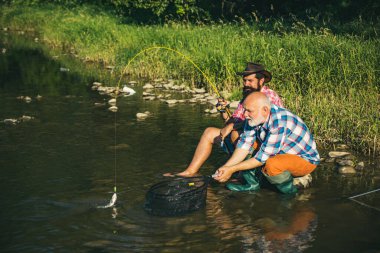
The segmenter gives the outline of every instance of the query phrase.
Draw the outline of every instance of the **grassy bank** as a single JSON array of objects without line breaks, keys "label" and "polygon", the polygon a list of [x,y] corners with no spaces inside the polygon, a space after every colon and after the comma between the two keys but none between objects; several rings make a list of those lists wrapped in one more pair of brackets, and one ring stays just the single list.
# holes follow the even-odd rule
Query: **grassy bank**
[{"label": "grassy bank", "polygon": [[[2,7],[0,25],[15,30],[33,29],[41,33],[44,41],[53,47],[70,50],[86,61],[97,61],[116,66],[118,76],[126,64],[135,54],[146,48],[154,46],[163,46],[175,49],[189,57],[202,69],[219,90],[227,91],[236,98],[242,81],[233,73],[243,69],[247,61],[261,61],[273,73],[273,79],[269,86],[283,96],[287,108],[295,112],[303,118],[320,141],[330,141],[334,139],[340,139],[354,148],[368,153],[379,152],[380,148],[379,123],[380,119],[379,84],[380,41],[378,37],[366,38],[359,35],[333,35],[329,29],[309,29],[301,23],[295,24],[293,28],[282,31],[279,23],[277,31],[260,31],[253,26],[224,24],[205,26],[171,24],[159,26],[142,26],[122,24],[116,17],[91,7],[67,9],[52,6],[39,7],[17,7]],[[150,78],[169,77],[181,80],[193,86],[206,86],[211,89],[200,73],[187,61],[170,51],[160,50],[151,50],[135,59],[128,69],[128,73]]]}]

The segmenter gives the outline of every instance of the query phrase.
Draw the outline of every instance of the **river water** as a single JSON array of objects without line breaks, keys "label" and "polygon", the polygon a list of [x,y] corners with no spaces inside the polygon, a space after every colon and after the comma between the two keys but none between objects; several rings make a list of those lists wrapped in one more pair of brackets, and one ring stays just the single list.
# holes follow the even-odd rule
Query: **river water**
[{"label": "river water", "polygon": [[[379,164],[367,157],[364,171],[351,176],[339,175],[333,163],[322,163],[313,174],[313,186],[294,197],[288,197],[267,189],[252,193],[231,193],[220,184],[213,183],[209,186],[206,208],[180,217],[158,217],[147,214],[143,207],[146,193],[150,186],[162,180],[162,173],[181,171],[191,159],[199,137],[207,126],[221,126],[220,118],[208,116],[202,112],[209,106],[184,104],[171,106],[159,101],[146,101],[142,99],[142,80],[134,88],[137,94],[117,100],[119,109],[116,114],[107,110],[107,106],[95,106],[95,103],[105,103],[109,98],[91,90],[90,84],[101,76],[104,82],[108,82],[104,71],[84,68],[78,60],[62,55],[52,55],[32,40],[5,35],[1,36],[0,74],[0,155],[1,183],[0,236],[2,252],[380,252],[380,212],[374,209],[349,200],[346,197],[376,189],[380,186]],[[201,171],[206,175],[212,174],[228,157],[216,148]],[[375,208],[380,208],[380,191],[356,199]],[[97,209],[96,205],[107,204],[111,197],[116,178],[118,200],[115,208]],[[15,124],[4,124],[3,119],[18,118],[25,114],[33,119]],[[152,115],[144,120],[136,119],[136,113],[150,111]],[[32,101],[27,103],[18,96],[30,96]],[[324,157],[326,152],[321,147],[321,152]]]}]

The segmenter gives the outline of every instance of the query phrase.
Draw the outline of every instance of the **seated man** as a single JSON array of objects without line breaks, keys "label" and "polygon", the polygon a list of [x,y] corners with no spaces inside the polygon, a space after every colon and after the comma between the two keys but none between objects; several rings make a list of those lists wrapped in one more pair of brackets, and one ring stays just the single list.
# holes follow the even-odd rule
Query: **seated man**
[{"label": "seated man", "polygon": [[[267,96],[272,103],[280,107],[283,107],[281,100],[277,93],[267,87],[264,84],[270,81],[272,77],[270,72],[266,71],[263,65],[249,62],[243,72],[236,73],[243,76],[243,98],[230,118],[227,117],[226,113],[222,111],[222,115],[226,122],[225,127],[221,129],[214,127],[210,127],[205,130],[199,142],[192,160],[189,166],[182,172],[177,174],[180,176],[194,176],[199,170],[203,163],[207,160],[211,153],[213,144],[218,144],[225,145],[230,153],[234,151],[234,146],[238,139],[245,119],[244,114],[244,109],[242,104],[246,96],[253,91],[259,91]],[[238,131],[240,126],[240,132]]]},{"label": "seated man", "polygon": [[[256,190],[260,188],[260,180],[257,174],[259,169],[254,169],[263,166],[262,173],[270,183],[275,185],[280,192],[285,193],[297,193],[297,188],[293,184],[293,177],[301,177],[310,174],[316,167],[320,160],[314,139],[306,125],[300,118],[284,108],[271,104],[267,96],[260,92],[253,92],[244,100],[244,105],[246,121],[243,133],[232,156],[223,166],[218,169],[214,175],[214,179],[220,182],[226,182],[234,172],[241,171],[245,171],[244,176],[248,183],[242,185],[230,183],[226,185],[230,190],[242,191],[249,190]],[[259,149],[250,159],[245,158],[253,152],[253,145],[257,139],[261,144]]]}]

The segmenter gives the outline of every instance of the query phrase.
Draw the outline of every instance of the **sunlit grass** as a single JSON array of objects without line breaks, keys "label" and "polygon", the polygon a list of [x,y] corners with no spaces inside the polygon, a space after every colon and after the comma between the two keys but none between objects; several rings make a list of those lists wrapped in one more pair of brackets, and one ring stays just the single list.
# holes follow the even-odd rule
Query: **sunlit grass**
[{"label": "sunlit grass", "polygon": [[[12,7],[2,9],[1,24],[12,29],[22,29],[33,28],[40,32],[47,43],[52,46],[75,52],[80,58],[117,66],[115,74],[119,75],[129,59],[142,50],[154,46],[163,46],[175,49],[191,58],[220,90],[229,91],[233,99],[238,99],[241,80],[234,73],[243,69],[247,61],[260,61],[273,73],[273,80],[269,85],[284,97],[286,107],[300,115],[307,123],[319,140],[328,142],[334,139],[339,139],[366,153],[380,150],[379,125],[380,118],[379,71],[380,45],[378,36],[365,40],[363,36],[341,35],[332,34],[329,29],[312,30],[297,22],[293,27],[285,29],[280,20],[275,24],[276,30],[263,31],[246,24],[235,25],[225,24],[202,26],[175,24],[170,24],[159,26],[142,26],[121,24],[120,20],[99,10],[88,7],[66,9],[49,6],[44,8]],[[192,86],[205,86],[212,90],[200,73],[188,62],[169,51],[161,50],[153,50],[136,58],[127,73],[154,79],[160,77],[178,79]]]}]

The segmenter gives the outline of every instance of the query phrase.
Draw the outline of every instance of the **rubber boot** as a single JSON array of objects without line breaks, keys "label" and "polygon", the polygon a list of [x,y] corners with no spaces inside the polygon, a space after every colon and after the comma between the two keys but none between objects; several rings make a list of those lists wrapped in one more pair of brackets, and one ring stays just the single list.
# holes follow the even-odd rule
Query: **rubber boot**
[{"label": "rubber boot", "polygon": [[234,191],[254,191],[260,189],[260,181],[258,175],[257,177],[256,169],[252,170],[243,171],[242,174],[242,175],[246,182],[245,184],[241,184],[227,183],[226,186],[229,190]]},{"label": "rubber boot", "polygon": [[263,173],[270,183],[276,186],[276,187],[281,193],[288,194],[294,194],[298,192],[298,190],[293,184],[293,178],[290,172],[288,171],[284,171],[284,172],[278,175],[274,176],[269,176],[265,173],[263,171]]}]

